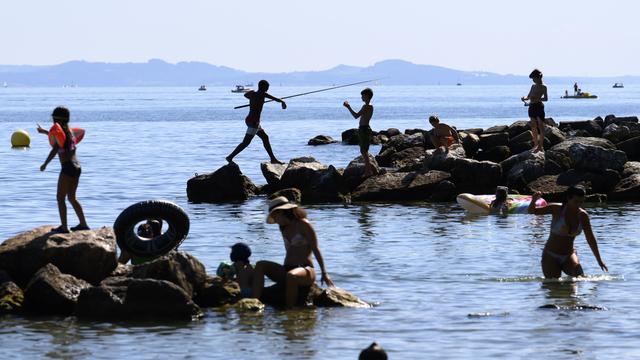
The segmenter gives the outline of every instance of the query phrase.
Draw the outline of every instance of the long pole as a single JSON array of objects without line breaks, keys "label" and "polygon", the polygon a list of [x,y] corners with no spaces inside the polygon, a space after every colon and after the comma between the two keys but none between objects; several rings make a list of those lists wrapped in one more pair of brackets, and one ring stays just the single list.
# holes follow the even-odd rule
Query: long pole
[{"label": "long pole", "polygon": [[[366,83],[376,81],[381,79],[371,79],[373,80],[368,80],[349,84],[341,85],[323,89],[292,95],[287,96],[280,98],[283,99],[287,99],[300,96],[316,93],[347,87]],[[234,109],[238,109],[250,106],[248,103],[244,105],[234,107]],[[268,100],[264,103],[275,101],[273,100]]]}]

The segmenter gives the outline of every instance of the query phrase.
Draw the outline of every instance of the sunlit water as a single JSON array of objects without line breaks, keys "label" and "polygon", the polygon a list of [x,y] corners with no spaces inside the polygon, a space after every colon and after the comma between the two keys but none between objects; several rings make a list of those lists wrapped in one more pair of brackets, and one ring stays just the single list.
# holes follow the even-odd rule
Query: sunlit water
[{"label": "sunlit water", "polygon": [[[0,357],[103,358],[118,356],[137,359],[174,357],[262,359],[267,358],[296,359],[357,358],[358,352],[374,340],[386,348],[392,359],[427,358],[496,358],[613,359],[639,357],[640,317],[636,294],[640,293],[638,206],[627,202],[588,208],[603,257],[611,272],[605,275],[599,269],[583,237],[576,239],[577,251],[590,278],[580,281],[542,282],[539,261],[551,219],[524,215],[501,217],[468,217],[455,203],[309,205],[309,216],[316,228],[328,270],[336,284],[378,305],[371,309],[322,309],[298,311],[266,311],[262,314],[239,314],[233,311],[210,310],[202,320],[189,323],[92,323],[70,318],[0,318]],[[55,105],[64,104],[72,110],[72,122],[88,131],[77,152],[83,168],[78,195],[91,226],[110,226],[120,211],[136,201],[159,198],[177,202],[190,214],[191,232],[181,249],[195,254],[211,273],[228,255],[228,246],[240,240],[252,245],[253,259],[283,260],[284,250],[277,227],[265,224],[266,202],[262,196],[239,204],[189,204],[186,199],[186,182],[193,174],[216,170],[244,134],[244,111],[231,108],[243,103],[242,97],[218,87],[202,93],[189,88],[49,89],[4,89],[0,90],[0,173],[0,240],[41,224],[57,224],[55,189],[59,165],[56,159],[43,174],[38,170],[49,150],[45,137],[35,133],[35,123],[50,124],[49,114]],[[425,118],[433,112],[459,128],[482,127],[524,119],[527,111],[518,100],[529,88],[524,86],[476,87],[375,87],[373,129],[427,127]],[[306,146],[307,139],[322,133],[339,139],[342,130],[358,125],[341,106],[343,99],[359,105],[359,90],[351,88],[291,100],[285,112],[273,104],[267,106],[262,124],[271,137],[276,155],[284,160],[307,154],[342,168],[357,155],[357,148],[338,144],[319,147]],[[552,89],[546,112],[557,120],[594,118],[612,113],[623,115],[640,114],[640,87],[629,86],[622,90],[583,85],[584,89],[600,95],[600,100],[558,100],[564,89]],[[236,158],[242,170],[258,184],[264,183],[258,164],[268,158],[258,140]],[[33,136],[31,149],[11,150],[9,136],[17,128],[26,128]],[[271,92],[281,96],[313,89],[274,87]],[[561,309],[539,309],[545,305],[556,305]],[[70,208],[70,224],[76,223]]]}]

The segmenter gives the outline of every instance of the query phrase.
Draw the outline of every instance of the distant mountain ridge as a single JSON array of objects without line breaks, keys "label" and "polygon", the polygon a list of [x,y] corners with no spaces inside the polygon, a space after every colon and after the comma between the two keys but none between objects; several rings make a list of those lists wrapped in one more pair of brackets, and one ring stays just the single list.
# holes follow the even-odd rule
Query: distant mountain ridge
[{"label": "distant mountain ridge", "polygon": [[[228,86],[258,81],[263,78],[269,80],[272,84],[293,85],[328,85],[370,79],[383,79],[380,83],[387,85],[453,85],[460,83],[467,85],[494,85],[521,84],[531,82],[526,76],[483,72],[462,71],[433,65],[421,65],[402,60],[384,60],[367,67],[340,65],[323,71],[301,71],[285,73],[248,72],[227,67],[214,65],[202,62],[181,62],[173,64],[157,59],[152,59],[145,63],[113,63],[78,61],[71,61],[56,65],[37,66],[27,65],[0,65],[0,84],[6,82],[11,86],[62,86],[66,85],[89,86],[177,86],[221,85]],[[636,83],[640,82],[640,76],[624,76],[620,77],[546,77],[545,82],[569,84],[574,81],[594,83],[608,83],[619,82]]]}]

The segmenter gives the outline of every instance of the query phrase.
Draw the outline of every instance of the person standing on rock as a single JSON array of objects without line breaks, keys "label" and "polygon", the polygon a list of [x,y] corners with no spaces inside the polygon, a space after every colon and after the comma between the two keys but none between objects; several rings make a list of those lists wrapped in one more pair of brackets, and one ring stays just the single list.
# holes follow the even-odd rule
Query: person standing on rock
[{"label": "person standing on rock", "polygon": [[271,163],[278,164],[284,164],[276,158],[272,150],[268,135],[266,133],[260,126],[260,119],[265,99],[269,99],[281,103],[282,109],[286,109],[287,107],[286,102],[267,93],[270,84],[265,80],[260,80],[258,84],[258,90],[245,93],[244,95],[249,101],[250,110],[245,120],[247,126],[247,130],[243,140],[226,159],[230,164],[233,160],[233,158],[246,148],[251,142],[256,135],[261,139],[266,150],[270,158]]},{"label": "person standing on rock", "polygon": [[370,121],[373,115],[374,108],[370,103],[373,96],[373,92],[370,88],[366,88],[361,91],[361,100],[365,103],[362,107],[359,112],[355,112],[350,105],[348,101],[344,101],[343,106],[347,108],[347,109],[355,119],[360,118],[358,132],[360,152],[363,158],[365,165],[363,177],[373,176],[374,170],[369,157],[369,149],[372,136],[372,130],[370,126]]},{"label": "person standing on rock", "polygon": [[436,115],[431,115],[429,118],[429,122],[433,128],[432,133],[430,139],[435,148],[441,151],[446,153],[449,151],[449,147],[455,143],[460,141],[457,131],[447,124],[441,123],[439,117]]},{"label": "person standing on rock", "polygon": [[[84,138],[84,130],[78,128],[70,129],[68,124],[70,120],[70,111],[65,107],[56,107],[52,113],[53,125],[49,131],[42,128],[38,125],[37,132],[48,135],[52,148],[44,163],[39,168],[43,172],[57,154],[60,160],[61,166],[61,170],[58,181],[57,190],[57,201],[61,225],[52,231],[63,233],[68,233],[71,231],[89,230],[81,204],[76,198],[76,193],[81,173],[81,168],[76,156],[76,150],[77,144]],[[69,229],[67,221],[67,210],[65,198],[69,200],[75,211],[78,217],[79,221],[78,225]]]},{"label": "person standing on rock", "polygon": [[587,242],[599,265],[604,272],[609,270],[601,258],[595,236],[592,231],[588,213],[580,207],[584,201],[585,191],[582,186],[570,186],[565,193],[565,201],[561,204],[551,204],[545,207],[536,208],[536,202],[541,196],[540,192],[536,192],[532,197],[528,213],[539,215],[552,214],[551,231],[547,242],[544,248],[541,261],[542,270],[545,278],[559,278],[563,272],[570,276],[575,277],[583,276],[584,272],[579,262],[574,245],[575,237],[584,231]]},{"label": "person standing on rock", "polygon": [[269,201],[269,214],[266,220],[268,224],[278,224],[283,237],[286,253],[283,265],[269,261],[258,261],[254,268],[252,297],[259,299],[262,295],[265,275],[275,282],[285,285],[285,293],[286,305],[289,309],[294,306],[298,297],[299,287],[309,287],[315,282],[316,272],[313,265],[312,254],[314,255],[321,269],[321,281],[331,287],[335,287],[325,268],[323,257],[318,245],[318,241],[313,227],[307,219],[306,212],[294,203],[289,202],[287,198],[282,196]]},{"label": "person standing on rock", "polygon": [[540,70],[534,69],[529,77],[534,83],[532,86],[528,95],[521,98],[523,102],[529,101],[528,114],[530,118],[531,129],[533,136],[534,152],[544,151],[544,131],[545,111],[543,102],[548,101],[547,88],[543,83],[542,80],[543,75]]}]

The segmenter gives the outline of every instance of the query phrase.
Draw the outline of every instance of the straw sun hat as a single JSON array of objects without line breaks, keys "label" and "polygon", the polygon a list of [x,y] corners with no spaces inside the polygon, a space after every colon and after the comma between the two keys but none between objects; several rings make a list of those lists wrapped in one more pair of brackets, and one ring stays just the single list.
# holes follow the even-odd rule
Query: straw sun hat
[{"label": "straw sun hat", "polygon": [[267,217],[266,222],[269,224],[274,224],[275,222],[273,215],[275,211],[282,210],[297,208],[298,207],[295,203],[291,203],[286,197],[282,196],[273,199],[269,201],[269,214]]}]

